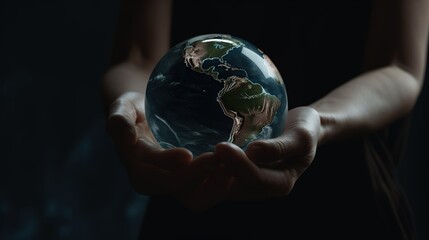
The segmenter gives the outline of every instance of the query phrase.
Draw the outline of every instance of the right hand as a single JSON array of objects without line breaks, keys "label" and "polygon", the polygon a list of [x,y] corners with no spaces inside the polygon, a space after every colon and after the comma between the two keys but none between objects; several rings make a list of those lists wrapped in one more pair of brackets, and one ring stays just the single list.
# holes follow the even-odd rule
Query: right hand
[{"label": "right hand", "polygon": [[181,201],[191,209],[198,211],[206,209],[214,205],[223,198],[225,187],[229,181],[220,182],[215,179],[229,179],[226,177],[218,177],[225,174],[224,168],[217,163],[213,153],[205,153],[194,158],[191,152],[184,148],[175,148],[165,149],[160,146],[153,135],[146,120],[144,112],[144,95],[137,92],[127,92],[120,96],[112,103],[107,121],[107,130],[114,143],[118,153],[128,173],[132,185],[137,192],[141,194],[154,195],[169,195],[175,197]]}]

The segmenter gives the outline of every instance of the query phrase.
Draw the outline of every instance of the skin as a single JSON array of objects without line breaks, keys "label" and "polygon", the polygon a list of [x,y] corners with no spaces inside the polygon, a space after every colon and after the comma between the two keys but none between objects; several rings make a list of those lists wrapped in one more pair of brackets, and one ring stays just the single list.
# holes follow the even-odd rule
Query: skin
[{"label": "skin", "polygon": [[429,0],[374,0],[373,12],[366,51],[365,72],[334,89],[328,94],[314,103],[289,110],[284,133],[278,138],[253,142],[245,153],[238,147],[230,143],[219,143],[213,152],[194,157],[186,148],[163,149],[159,146],[150,131],[144,115],[144,95],[149,76],[155,64],[169,48],[169,41],[171,2],[167,0],[123,0],[118,25],[118,36],[115,43],[112,66],[104,76],[102,88],[106,110],[108,114],[107,129],[117,148],[120,157],[127,170],[131,182],[137,192],[150,195],[160,194],[174,196],[194,211],[203,211],[226,199],[256,200],[289,194],[302,173],[312,164],[318,147],[323,144],[333,144],[340,139],[360,136],[371,133],[387,126],[413,109],[422,88],[426,63],[429,22]]}]

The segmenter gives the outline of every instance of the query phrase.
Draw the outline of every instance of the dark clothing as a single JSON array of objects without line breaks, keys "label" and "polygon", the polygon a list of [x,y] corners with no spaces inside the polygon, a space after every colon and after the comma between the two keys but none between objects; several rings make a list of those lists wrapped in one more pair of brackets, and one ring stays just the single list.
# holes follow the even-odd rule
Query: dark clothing
[{"label": "dark clothing", "polygon": [[[290,239],[393,239],[414,239],[414,227],[407,203],[396,179],[396,171],[407,130],[407,119],[401,119],[387,128],[364,139],[358,138],[327,144],[319,148],[314,162],[298,181],[289,196],[260,202],[225,202],[203,214],[194,214],[172,199],[157,197],[151,199],[142,226],[142,239],[166,236],[170,239],[177,237],[230,237],[251,238],[260,236]],[[269,56],[282,74],[288,94],[289,108],[310,104],[361,72],[363,56],[370,15],[370,2],[361,0],[357,1],[312,1],[282,1],[269,3],[218,1],[203,4],[198,1],[181,1],[173,7],[173,22],[172,45],[197,35],[209,33],[224,33],[239,37],[253,43]]]}]

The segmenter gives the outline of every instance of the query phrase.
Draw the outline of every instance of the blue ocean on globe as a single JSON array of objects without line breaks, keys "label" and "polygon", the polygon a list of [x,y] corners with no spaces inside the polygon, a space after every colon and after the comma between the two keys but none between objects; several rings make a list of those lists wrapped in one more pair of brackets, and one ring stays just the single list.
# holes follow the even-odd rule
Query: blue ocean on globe
[{"label": "blue ocean on globe", "polygon": [[195,156],[212,151],[217,143],[226,141],[231,142],[245,149],[250,142],[260,139],[267,139],[279,136],[284,129],[288,106],[287,94],[284,82],[278,70],[268,56],[250,42],[240,38],[225,34],[205,34],[188,39],[172,47],[157,64],[152,72],[146,89],[145,110],[148,123],[155,137],[163,148],[179,147],[188,148]]}]

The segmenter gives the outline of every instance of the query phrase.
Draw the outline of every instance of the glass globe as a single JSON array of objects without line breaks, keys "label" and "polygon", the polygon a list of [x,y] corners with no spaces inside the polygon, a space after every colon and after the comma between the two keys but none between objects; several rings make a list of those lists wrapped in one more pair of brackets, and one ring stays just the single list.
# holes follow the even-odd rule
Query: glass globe
[{"label": "glass globe", "polygon": [[157,64],[151,74],[146,90],[145,109],[148,123],[157,141],[165,148],[176,147],[183,147],[188,149],[196,156],[202,153],[212,151],[217,143],[226,141],[231,142],[245,149],[250,142],[260,139],[266,139],[275,137],[281,134],[284,128],[288,108],[287,93],[282,77],[273,63],[268,56],[255,46],[246,40],[226,34],[207,34],[194,37],[177,44],[168,51]]}]

